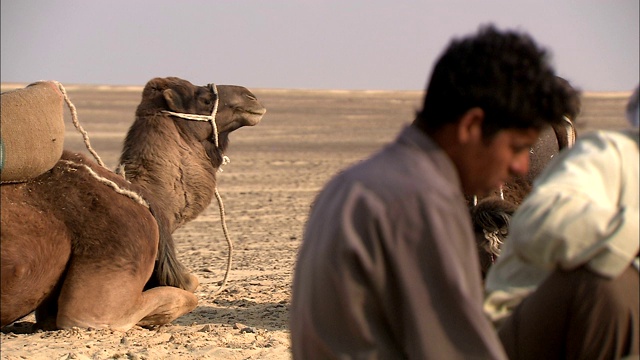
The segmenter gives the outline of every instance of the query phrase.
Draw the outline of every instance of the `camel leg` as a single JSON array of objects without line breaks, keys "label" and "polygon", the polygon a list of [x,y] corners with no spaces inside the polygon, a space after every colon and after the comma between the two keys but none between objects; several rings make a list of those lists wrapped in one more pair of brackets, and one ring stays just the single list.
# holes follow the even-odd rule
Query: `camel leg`
[{"label": "camel leg", "polygon": [[62,329],[66,329],[74,327],[89,328],[105,328],[122,331],[127,331],[135,325],[143,326],[158,325],[164,325],[193,310],[196,306],[198,301],[195,295],[185,290],[169,286],[155,288],[148,290],[141,294],[140,300],[130,309],[123,314],[110,314],[102,313],[99,320],[94,317],[86,317],[84,313],[77,313],[71,314],[67,311],[59,312],[57,319],[57,328]]},{"label": "camel leg", "polygon": [[0,303],[1,325],[4,326],[21,318],[34,311],[54,293],[60,290],[57,286],[64,272],[71,253],[71,241],[64,224],[48,212],[42,212],[23,201],[14,200],[11,196],[14,188],[2,186],[2,212],[0,218],[0,231],[1,247],[0,264],[1,270]]},{"label": "camel leg", "polygon": [[[184,276],[188,279],[184,289],[192,293],[196,290],[199,285],[199,281],[197,277],[193,274],[185,271]],[[159,282],[155,276],[152,276],[150,280],[146,284],[144,289],[146,290],[159,287],[164,286],[159,284]]]},{"label": "camel leg", "polygon": [[188,285],[186,289],[184,289],[192,293],[195,292],[195,291],[199,285],[199,282],[198,277],[191,273],[188,273],[187,276],[189,279]]},{"label": "camel leg", "polygon": [[147,314],[136,324],[142,326],[159,325],[166,324],[189,312],[195,308],[197,304],[197,299],[195,295],[188,291],[173,287],[164,286],[155,288],[145,291],[142,295],[142,305],[138,312],[140,314]]},{"label": "camel leg", "polygon": [[111,259],[111,263],[107,264],[111,269],[102,266],[98,267],[94,264],[77,261],[72,264],[67,274],[58,302],[57,328],[64,329],[73,327],[88,328],[106,328],[115,330],[126,331],[137,324],[144,325],[160,325],[168,323],[195,308],[197,304],[197,298],[193,293],[176,287],[162,286],[143,291],[146,278],[151,273],[152,263],[142,272],[132,272],[127,269],[125,264],[118,264],[118,259]]}]

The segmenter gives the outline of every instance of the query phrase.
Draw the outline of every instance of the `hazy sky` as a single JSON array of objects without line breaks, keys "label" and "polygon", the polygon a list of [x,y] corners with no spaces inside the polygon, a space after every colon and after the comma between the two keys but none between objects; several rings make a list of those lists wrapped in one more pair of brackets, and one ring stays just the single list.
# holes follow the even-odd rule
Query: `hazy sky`
[{"label": "hazy sky", "polygon": [[474,33],[480,24],[493,22],[500,28],[514,28],[526,31],[551,51],[557,72],[585,91],[629,91],[639,84],[639,0],[437,0],[410,1],[398,0],[316,0],[203,0],[199,1],[153,0],[120,0],[98,1],[76,0],[1,0],[1,82],[30,82],[40,80],[57,80],[65,84],[143,85],[153,77],[179,76],[199,85],[210,83],[242,85],[251,88],[359,89],[420,90],[424,88],[434,62],[452,37]]}]

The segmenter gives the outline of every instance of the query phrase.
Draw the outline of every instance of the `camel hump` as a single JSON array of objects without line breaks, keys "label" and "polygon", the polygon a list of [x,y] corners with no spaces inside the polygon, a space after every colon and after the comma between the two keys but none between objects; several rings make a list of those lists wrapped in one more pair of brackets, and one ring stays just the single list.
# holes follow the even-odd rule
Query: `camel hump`
[{"label": "camel hump", "polygon": [[47,81],[42,81],[31,84],[24,88],[1,93],[1,115],[0,126],[2,130],[1,134],[0,157],[0,182],[20,182],[36,177],[49,170],[55,165],[62,155],[64,138],[63,95],[55,82]]}]

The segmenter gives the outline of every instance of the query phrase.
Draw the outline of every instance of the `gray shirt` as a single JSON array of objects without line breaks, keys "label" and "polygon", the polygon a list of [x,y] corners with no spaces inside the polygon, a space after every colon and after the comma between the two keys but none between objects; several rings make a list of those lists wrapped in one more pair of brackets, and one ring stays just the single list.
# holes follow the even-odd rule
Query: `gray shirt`
[{"label": "gray shirt", "polygon": [[482,310],[482,288],[479,262],[469,214],[454,165],[442,150],[417,128],[410,126],[402,131],[397,140],[370,158],[341,173],[331,180],[317,198],[310,213],[295,271],[290,324],[294,359],[327,358],[389,359],[400,358],[425,359],[441,359],[506,358],[496,333]]}]

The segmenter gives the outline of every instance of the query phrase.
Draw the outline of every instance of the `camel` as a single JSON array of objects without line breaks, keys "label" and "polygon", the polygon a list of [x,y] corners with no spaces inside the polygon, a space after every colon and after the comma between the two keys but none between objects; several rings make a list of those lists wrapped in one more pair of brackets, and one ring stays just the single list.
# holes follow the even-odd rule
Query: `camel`
[{"label": "camel", "polygon": [[224,160],[224,152],[229,144],[229,134],[240,127],[257,125],[266,111],[253,94],[244,87],[225,85],[196,86],[185,80],[170,77],[152,79],[145,85],[135,119],[126,136],[118,173],[112,172],[84,155],[65,151],[53,169],[25,182],[0,185],[2,208],[0,217],[1,247],[1,287],[0,292],[1,326],[8,325],[35,310],[37,329],[102,328],[124,331],[136,326],[165,325],[195,308],[197,299],[194,293],[199,281],[177,260],[172,235],[173,231],[199,215],[210,203],[216,188],[216,173]]}]

